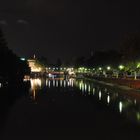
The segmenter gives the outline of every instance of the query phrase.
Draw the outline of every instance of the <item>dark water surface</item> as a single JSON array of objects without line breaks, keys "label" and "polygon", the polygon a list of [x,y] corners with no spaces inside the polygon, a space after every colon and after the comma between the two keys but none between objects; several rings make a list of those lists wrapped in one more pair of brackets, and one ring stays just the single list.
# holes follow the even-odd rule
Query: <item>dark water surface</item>
[{"label": "dark water surface", "polygon": [[31,88],[16,88],[0,89],[0,104],[1,114],[0,119],[1,127],[1,139],[7,140],[11,139],[16,140],[23,140],[28,139],[32,140],[41,139],[95,139],[140,139],[140,94],[134,93],[130,93],[111,88],[106,87],[89,81],[83,80],[79,80],[71,79],[67,80],[61,79],[31,79]]}]

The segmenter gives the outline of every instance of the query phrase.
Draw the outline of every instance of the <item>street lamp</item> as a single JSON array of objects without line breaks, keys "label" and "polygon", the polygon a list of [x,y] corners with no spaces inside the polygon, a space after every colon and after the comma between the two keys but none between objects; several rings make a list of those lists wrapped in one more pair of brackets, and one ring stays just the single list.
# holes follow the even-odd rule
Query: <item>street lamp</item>
[{"label": "street lamp", "polygon": [[111,67],[109,66],[108,65],[107,70],[111,70]]},{"label": "street lamp", "polygon": [[124,69],[124,67],[125,66],[121,65],[119,67],[120,70]]}]

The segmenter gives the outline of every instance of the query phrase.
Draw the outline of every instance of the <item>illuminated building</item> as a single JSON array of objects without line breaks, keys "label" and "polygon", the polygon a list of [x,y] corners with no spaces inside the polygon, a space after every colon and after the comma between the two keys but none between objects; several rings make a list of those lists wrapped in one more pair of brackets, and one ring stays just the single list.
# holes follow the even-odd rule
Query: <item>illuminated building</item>
[{"label": "illuminated building", "polygon": [[42,72],[42,67],[38,65],[35,59],[29,59],[28,62],[30,69],[31,67],[31,72]]}]

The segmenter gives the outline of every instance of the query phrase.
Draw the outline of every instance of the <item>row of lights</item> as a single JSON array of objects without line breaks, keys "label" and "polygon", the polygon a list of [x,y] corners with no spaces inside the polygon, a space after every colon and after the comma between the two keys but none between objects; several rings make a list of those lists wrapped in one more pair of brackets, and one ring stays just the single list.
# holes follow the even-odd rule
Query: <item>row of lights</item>
[{"label": "row of lights", "polygon": [[[52,68],[50,67],[45,69],[54,70],[59,70],[59,68],[58,67],[54,67]],[[74,70],[74,68],[60,68],[60,70],[65,70],[69,69]]]},{"label": "row of lights", "polygon": [[[92,70],[91,69],[87,69],[87,68],[82,67],[78,69],[81,71],[85,70],[84,71],[90,70],[88,71]],[[125,67],[122,65],[121,64],[118,68],[121,70],[123,70]],[[109,66],[106,67],[107,70],[111,70],[111,67]],[[100,70],[100,71],[104,69],[101,67],[99,67],[98,70]],[[94,68],[93,68],[94,71],[96,69]]]}]

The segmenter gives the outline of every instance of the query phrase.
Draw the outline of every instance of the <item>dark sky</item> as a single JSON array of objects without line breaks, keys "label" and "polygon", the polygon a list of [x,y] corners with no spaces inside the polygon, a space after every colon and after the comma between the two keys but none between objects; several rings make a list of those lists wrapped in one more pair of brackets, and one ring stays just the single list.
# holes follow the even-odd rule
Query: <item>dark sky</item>
[{"label": "dark sky", "polygon": [[90,0],[26,0],[0,0],[0,25],[4,31],[10,47],[14,52],[23,57],[28,57],[33,56],[34,52],[38,56],[42,55],[47,57],[51,60],[52,59],[53,61],[58,58],[67,59],[77,56],[84,55],[88,55],[91,50],[97,50],[114,48],[118,48],[119,45],[124,35],[129,32],[135,32],[140,30],[140,12],[139,3],[134,0],[117,0],[109,1],[111,0],[96,0],[98,1]]}]

